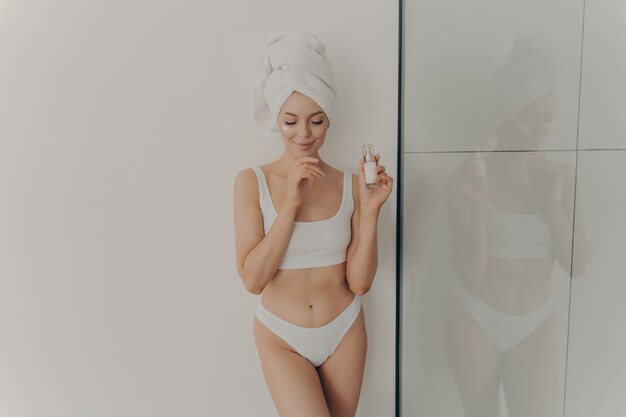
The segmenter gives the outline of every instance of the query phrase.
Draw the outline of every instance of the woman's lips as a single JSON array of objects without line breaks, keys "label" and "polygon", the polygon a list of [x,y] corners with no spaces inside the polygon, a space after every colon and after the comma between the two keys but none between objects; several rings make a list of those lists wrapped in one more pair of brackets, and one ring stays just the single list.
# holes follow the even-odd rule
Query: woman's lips
[{"label": "woman's lips", "polygon": [[297,144],[296,142],[296,144],[300,149],[305,150],[309,148],[312,144],[313,143],[307,144]]}]

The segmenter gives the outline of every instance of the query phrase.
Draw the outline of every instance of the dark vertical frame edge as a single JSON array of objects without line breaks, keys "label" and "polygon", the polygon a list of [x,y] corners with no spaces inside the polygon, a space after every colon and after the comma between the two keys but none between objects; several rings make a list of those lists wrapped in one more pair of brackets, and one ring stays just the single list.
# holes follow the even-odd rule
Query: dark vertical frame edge
[{"label": "dark vertical frame edge", "polygon": [[403,205],[402,194],[403,187],[402,182],[404,148],[403,143],[403,48],[404,39],[403,26],[404,14],[404,0],[399,0],[399,8],[398,21],[399,25],[398,34],[398,90],[397,95],[398,99],[397,106],[398,111],[397,128],[397,179],[396,196],[397,200],[396,204],[396,315],[395,376],[395,417],[401,417],[401,370],[402,336],[401,332],[402,294],[402,256],[403,228],[402,217],[403,213],[402,209]]}]

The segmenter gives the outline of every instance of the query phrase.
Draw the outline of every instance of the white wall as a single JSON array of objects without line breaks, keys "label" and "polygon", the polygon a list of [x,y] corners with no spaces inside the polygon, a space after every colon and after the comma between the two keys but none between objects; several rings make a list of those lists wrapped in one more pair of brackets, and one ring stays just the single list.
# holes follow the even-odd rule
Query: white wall
[{"label": "white wall", "polygon": [[[0,416],[276,416],[262,375],[252,337],[252,320],[257,297],[245,292],[236,271],[232,205],[234,176],[240,169],[278,159],[283,147],[278,141],[258,135],[250,119],[249,86],[263,53],[265,36],[270,29],[304,29],[316,32],[326,45],[338,85],[337,119],[320,154],[333,166],[356,173],[361,143],[374,142],[389,173],[396,179],[398,2],[330,1],[307,2],[246,0],[237,2],[169,1],[19,1],[0,1],[0,345]],[[394,415],[395,279],[395,190],[382,211],[379,227],[379,269],[373,288],[364,299],[370,346],[358,415],[362,417]]]}]

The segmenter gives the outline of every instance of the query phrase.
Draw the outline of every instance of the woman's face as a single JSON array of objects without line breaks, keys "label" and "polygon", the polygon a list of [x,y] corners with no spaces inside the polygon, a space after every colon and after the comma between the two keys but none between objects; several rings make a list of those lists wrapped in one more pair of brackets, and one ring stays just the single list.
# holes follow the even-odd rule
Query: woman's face
[{"label": "woman's face", "polygon": [[277,125],[281,134],[282,140],[287,150],[297,156],[308,155],[316,155],[319,148],[323,145],[329,124],[329,120],[319,105],[314,100],[296,91],[286,100],[281,109],[277,121]]},{"label": "woman's face", "polygon": [[533,101],[529,106],[512,117],[498,129],[498,138],[508,147],[516,149],[538,149],[550,133],[552,128],[553,119],[556,108],[556,100],[553,93],[547,93]]}]

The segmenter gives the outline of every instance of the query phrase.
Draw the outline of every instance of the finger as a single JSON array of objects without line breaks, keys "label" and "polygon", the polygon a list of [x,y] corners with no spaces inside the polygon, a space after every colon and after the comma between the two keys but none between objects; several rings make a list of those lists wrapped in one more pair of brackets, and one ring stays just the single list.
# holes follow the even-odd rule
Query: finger
[{"label": "finger", "polygon": [[390,189],[393,188],[393,178],[389,177],[385,177],[385,178],[381,180],[381,184],[382,183],[388,186]]},{"label": "finger", "polygon": [[320,175],[312,169],[309,167],[305,165],[303,165],[300,171],[300,175],[304,178],[318,178]]},{"label": "finger", "polygon": [[321,176],[325,176],[326,175],[324,171],[320,168],[316,166],[310,166],[310,167],[318,172]]},{"label": "finger", "polygon": [[306,180],[310,180],[317,179],[314,174],[308,171],[301,173],[301,179]]},{"label": "finger", "polygon": [[553,170],[555,168],[549,162],[545,161],[546,162],[540,162],[529,164],[529,170],[531,170],[541,172],[548,172]]},{"label": "finger", "polygon": [[317,171],[317,168],[312,166],[307,165],[305,168],[307,171],[309,173],[316,178],[322,178],[323,175]]},{"label": "finger", "polygon": [[324,171],[320,168],[318,166],[314,165],[310,162],[304,162],[299,166],[301,166],[307,169],[313,169],[319,172],[321,175],[325,175]]},{"label": "finger", "polygon": [[308,156],[304,156],[306,157],[302,157],[298,158],[297,163],[301,165],[307,163],[307,162],[314,163],[319,162],[319,159],[314,157]]},{"label": "finger", "polygon": [[542,162],[538,162],[531,165],[530,163],[529,166],[535,169],[548,169],[552,168],[552,165],[550,163]]},{"label": "finger", "polygon": [[380,173],[385,171],[385,166],[379,165],[376,166],[377,173]]},{"label": "finger", "polygon": [[390,185],[390,179],[386,176],[380,176],[379,180],[377,181],[381,184],[386,185]]},{"label": "finger", "polygon": [[359,186],[362,188],[365,184],[364,175],[365,177],[364,170],[364,159],[360,157],[358,170],[359,174],[358,176]]}]

